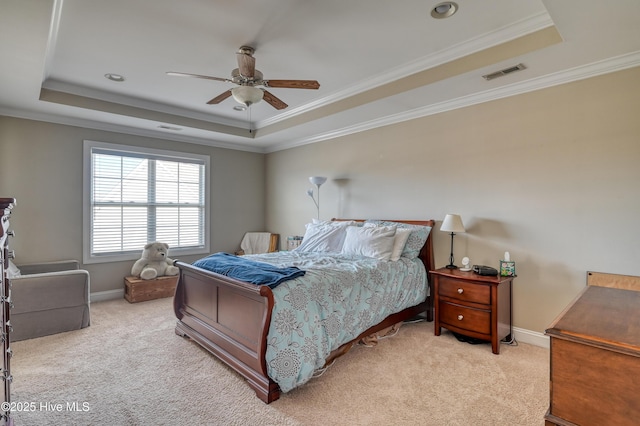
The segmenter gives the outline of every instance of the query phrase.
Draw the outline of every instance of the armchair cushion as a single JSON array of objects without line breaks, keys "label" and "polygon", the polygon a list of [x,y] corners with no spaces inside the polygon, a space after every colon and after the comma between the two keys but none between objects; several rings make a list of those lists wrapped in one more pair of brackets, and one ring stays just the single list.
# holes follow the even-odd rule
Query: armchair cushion
[{"label": "armchair cushion", "polygon": [[11,285],[11,298],[13,302],[13,307],[11,311],[11,321],[13,328],[11,340],[16,341],[88,327],[90,323],[89,292],[89,273],[85,270],[78,269],[78,261],[63,261],[25,265],[18,265],[21,275],[10,279]]},{"label": "armchair cushion", "polygon": [[76,260],[62,260],[64,261],[59,261],[39,263],[27,264],[23,264],[17,267],[19,270],[21,275],[29,275],[62,271],[79,270],[79,262]]},{"label": "armchair cushion", "polygon": [[277,234],[266,232],[246,232],[240,244],[241,248],[240,250],[235,252],[236,255],[254,254],[269,253],[278,251],[279,238],[279,234]]}]

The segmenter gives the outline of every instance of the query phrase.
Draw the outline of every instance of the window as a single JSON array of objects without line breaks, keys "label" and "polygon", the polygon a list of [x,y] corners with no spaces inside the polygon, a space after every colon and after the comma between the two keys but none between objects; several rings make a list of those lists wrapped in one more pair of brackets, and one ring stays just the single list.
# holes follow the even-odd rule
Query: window
[{"label": "window", "polygon": [[170,255],[204,253],[209,251],[209,230],[208,189],[209,157],[205,156],[109,144],[85,140],[84,151],[85,172],[84,189],[84,263],[137,259],[146,243],[154,241],[166,242],[170,247]]}]

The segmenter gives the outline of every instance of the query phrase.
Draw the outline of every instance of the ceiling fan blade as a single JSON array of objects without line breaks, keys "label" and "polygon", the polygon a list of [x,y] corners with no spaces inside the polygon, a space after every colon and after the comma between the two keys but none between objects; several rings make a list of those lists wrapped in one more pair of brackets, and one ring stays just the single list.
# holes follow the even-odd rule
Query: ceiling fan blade
[{"label": "ceiling fan blade", "polygon": [[226,99],[232,95],[231,90],[228,90],[207,102],[207,104],[218,104]]},{"label": "ceiling fan blade", "polygon": [[320,86],[319,82],[315,80],[263,80],[263,84],[265,87],[280,88],[286,88],[309,89],[318,89]]},{"label": "ceiling fan blade", "polygon": [[263,90],[264,93],[263,100],[271,105],[278,110],[284,109],[288,107],[288,105],[278,98],[271,93],[266,90]]},{"label": "ceiling fan blade", "polygon": [[176,72],[166,72],[167,75],[172,76],[187,77],[203,79],[204,79],[227,82],[233,82],[230,79],[217,77],[202,75],[188,73]]},{"label": "ceiling fan blade", "polygon": [[249,54],[245,53],[238,52],[237,55],[238,67],[241,75],[248,78],[253,78],[255,73],[255,58]]}]

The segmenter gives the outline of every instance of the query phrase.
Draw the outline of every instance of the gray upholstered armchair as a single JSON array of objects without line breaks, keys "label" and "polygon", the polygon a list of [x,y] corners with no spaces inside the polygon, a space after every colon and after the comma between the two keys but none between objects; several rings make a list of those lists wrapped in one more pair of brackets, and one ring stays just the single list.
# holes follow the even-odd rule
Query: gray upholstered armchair
[{"label": "gray upholstered armchair", "polygon": [[18,265],[19,274],[10,275],[12,308],[10,312],[10,320],[12,327],[11,340],[16,341],[84,328],[90,325],[90,313],[89,298],[90,294],[89,279],[89,273],[85,270],[80,270],[78,261],[72,260],[36,264]]}]

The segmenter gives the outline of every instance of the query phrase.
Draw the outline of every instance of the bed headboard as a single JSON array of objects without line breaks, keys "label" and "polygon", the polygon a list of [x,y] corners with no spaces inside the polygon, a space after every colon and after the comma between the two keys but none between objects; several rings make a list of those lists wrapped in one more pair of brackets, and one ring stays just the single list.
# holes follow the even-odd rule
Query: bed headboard
[{"label": "bed headboard", "polygon": [[[406,220],[384,219],[380,219],[385,221],[402,223],[407,224],[423,226],[428,226],[432,228],[426,241],[420,252],[419,257],[425,266],[427,273],[432,270],[435,270],[435,264],[433,248],[433,231],[435,227],[435,220],[426,220],[422,221],[418,220]],[[352,220],[358,222],[364,222],[364,219],[351,219],[333,218],[332,221],[348,221]]]}]

